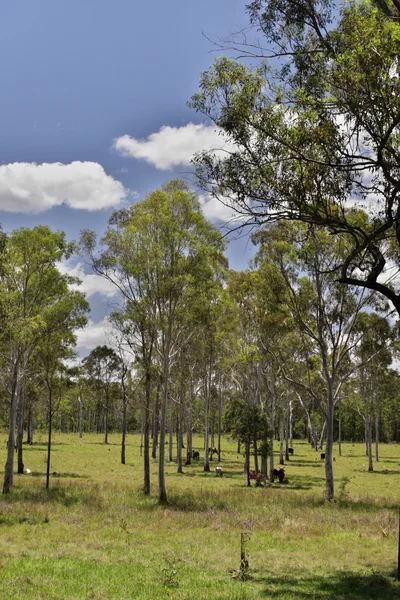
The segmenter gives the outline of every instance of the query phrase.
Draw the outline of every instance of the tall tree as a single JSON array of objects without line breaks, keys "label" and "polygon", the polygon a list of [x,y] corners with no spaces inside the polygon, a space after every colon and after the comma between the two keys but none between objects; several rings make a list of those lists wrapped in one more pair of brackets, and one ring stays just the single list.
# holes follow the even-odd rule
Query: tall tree
[{"label": "tall tree", "polygon": [[86,371],[91,378],[98,393],[102,396],[103,404],[103,416],[104,444],[108,444],[109,422],[110,405],[112,400],[113,390],[113,385],[119,378],[123,365],[121,359],[117,354],[114,349],[104,345],[105,346],[98,346],[92,350],[88,356],[83,361],[83,365]]},{"label": "tall tree", "polygon": [[[396,285],[385,276],[385,271],[399,266],[400,228],[400,82],[399,71],[400,25],[397,0],[362,0],[344,3],[339,9],[336,0],[254,0],[246,6],[255,38],[250,34],[225,45],[240,55],[241,60],[221,58],[201,77],[200,90],[192,99],[192,106],[212,120],[226,135],[231,144],[227,153],[207,152],[196,158],[199,181],[215,195],[244,215],[253,225],[279,220],[298,220],[323,226],[331,233],[344,239],[345,250],[335,266],[339,282],[380,292],[388,298],[400,314],[400,294]],[[243,61],[245,56],[251,59],[249,68]]]},{"label": "tall tree", "polygon": [[144,429],[145,490],[149,494],[149,446],[151,397],[155,350],[159,358],[161,379],[159,464],[158,473],[159,503],[167,503],[164,467],[166,418],[169,395],[169,378],[172,361],[179,356],[179,349],[188,333],[183,316],[197,303],[199,292],[213,278],[217,263],[222,261],[221,252],[223,246],[220,235],[202,216],[198,199],[183,181],[175,180],[164,185],[162,189],[151,193],[146,199],[127,210],[115,213],[110,220],[110,226],[102,241],[105,250],[99,256],[95,256],[95,238],[92,232],[85,232],[82,239],[85,248],[92,258],[92,265],[96,271],[117,285],[124,299],[121,315],[130,329],[132,338],[136,337],[139,354],[142,358],[146,375],[146,405]]},{"label": "tall tree", "polygon": [[[286,379],[311,396],[318,402],[323,410],[326,426],[325,470],[326,480],[326,500],[334,499],[333,457],[334,410],[343,384],[350,376],[352,371],[350,357],[362,338],[358,323],[363,309],[371,303],[371,298],[362,292],[358,293],[348,286],[338,286],[332,273],[332,265],[341,251],[341,246],[322,229],[315,227],[308,231],[304,226],[282,223],[274,227],[270,227],[260,231],[256,237],[261,244],[257,260],[261,262],[268,261],[274,263],[284,280],[288,291],[287,302],[299,334],[298,359],[302,357],[302,366],[299,373],[299,364],[285,364]],[[313,368],[314,378],[310,378],[309,362],[314,356],[317,360],[317,369]],[[321,403],[321,392],[325,395]],[[304,379],[304,371],[309,374]]]},{"label": "tall tree", "polygon": [[33,229],[22,228],[13,232],[7,240],[3,256],[2,286],[0,290],[0,303],[4,319],[1,333],[2,341],[8,348],[6,364],[8,375],[8,390],[10,395],[8,444],[3,487],[3,493],[8,493],[11,489],[13,482],[14,452],[17,405],[32,353],[43,337],[47,324],[46,320],[58,302],[62,302],[68,290],[67,284],[77,280],[60,273],[55,264],[71,253],[73,246],[66,242],[64,232],[53,233],[47,226],[38,226]]}]

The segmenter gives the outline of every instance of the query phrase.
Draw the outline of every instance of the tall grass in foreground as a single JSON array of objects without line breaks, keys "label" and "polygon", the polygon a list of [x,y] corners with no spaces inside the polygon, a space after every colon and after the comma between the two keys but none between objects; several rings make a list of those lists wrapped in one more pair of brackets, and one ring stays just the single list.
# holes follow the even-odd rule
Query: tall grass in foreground
[{"label": "tall grass in foreground", "polygon": [[[185,468],[185,474],[177,475],[175,464],[167,464],[168,507],[158,507],[156,497],[156,462],[152,466],[152,497],[142,495],[142,469],[138,438],[131,435],[127,449],[127,465],[120,465],[119,435],[111,436],[109,446],[103,445],[101,436],[88,435],[80,442],[76,436],[55,436],[50,491],[45,490],[45,443],[39,438],[33,447],[25,447],[25,465],[33,471],[31,475],[16,476],[13,493],[0,497],[0,599],[160,599],[253,599],[257,598],[294,599],[400,599],[400,584],[393,579],[397,557],[397,508],[400,495],[400,446],[381,446],[381,458],[374,473],[369,473],[363,445],[344,445],[342,457],[336,456],[335,466],[337,501],[331,504],[324,503],[324,468],[319,456],[304,443],[296,443],[293,459],[285,466],[288,484],[248,489],[243,474],[242,456],[237,456],[233,444],[225,441],[222,464],[224,477],[203,473],[201,462]],[[240,564],[240,535],[248,532],[249,581],[241,582],[237,575]]]}]

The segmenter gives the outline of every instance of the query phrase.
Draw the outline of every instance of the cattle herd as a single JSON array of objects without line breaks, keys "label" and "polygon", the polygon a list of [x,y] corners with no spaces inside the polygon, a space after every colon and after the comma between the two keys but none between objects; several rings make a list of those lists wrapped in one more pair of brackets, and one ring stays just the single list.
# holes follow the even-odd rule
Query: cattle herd
[{"label": "cattle herd", "polygon": [[[250,470],[249,475],[251,480],[255,480],[257,487],[262,486],[266,486],[267,477],[266,474],[256,472],[256,470]],[[278,478],[280,484],[285,482],[285,471],[283,467],[278,468],[280,469],[273,468],[272,477],[271,476],[272,481]],[[200,452],[197,450],[192,450],[191,459],[198,461],[200,458]],[[213,447],[208,447],[208,453],[211,459],[214,454],[218,454],[217,448]],[[223,470],[221,466],[217,466],[215,470],[217,478],[223,476]],[[289,448],[289,453],[293,454],[294,452],[292,448]]]}]

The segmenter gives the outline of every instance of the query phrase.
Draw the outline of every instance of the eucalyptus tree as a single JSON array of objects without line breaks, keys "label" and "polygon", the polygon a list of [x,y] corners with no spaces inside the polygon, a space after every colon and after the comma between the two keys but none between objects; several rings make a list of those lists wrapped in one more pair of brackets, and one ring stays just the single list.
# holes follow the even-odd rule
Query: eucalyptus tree
[{"label": "eucalyptus tree", "polygon": [[381,409],[380,402],[384,380],[387,375],[387,370],[391,365],[393,356],[390,342],[393,338],[393,331],[388,320],[380,315],[373,313],[362,315],[359,324],[359,328],[364,333],[355,353],[355,357],[360,363],[356,385],[358,392],[356,402],[358,411],[364,420],[365,430],[366,453],[369,459],[368,471],[373,471],[372,432],[373,424],[375,428],[375,458],[379,461],[379,418]]},{"label": "eucalyptus tree", "polygon": [[59,402],[55,402],[55,393],[57,389],[61,397],[63,385],[63,375],[66,371],[63,361],[75,356],[72,347],[76,345],[76,339],[75,330],[84,327],[87,322],[85,314],[89,308],[88,304],[83,294],[77,291],[69,290],[66,284],[63,297],[54,304],[45,308],[43,314],[45,326],[31,359],[39,369],[48,393],[47,404],[48,426],[47,461],[46,478],[46,489],[49,489],[53,417],[59,406]]},{"label": "eucalyptus tree", "polygon": [[64,232],[53,233],[47,226],[38,226],[33,229],[22,228],[13,232],[7,239],[4,250],[1,278],[0,300],[3,322],[0,334],[2,343],[8,350],[2,355],[4,379],[4,383],[10,395],[8,444],[3,487],[3,493],[8,493],[11,489],[13,482],[15,431],[18,399],[29,367],[29,361],[35,349],[42,339],[53,311],[69,292],[68,283],[76,282],[75,279],[61,274],[57,268],[57,262],[70,255],[74,246],[66,242]]},{"label": "eucalyptus tree", "polygon": [[225,57],[217,59],[212,67],[201,76],[199,92],[192,99],[192,106],[212,121],[231,143],[226,153],[211,151],[199,155],[195,161],[200,183],[214,195],[246,217],[248,222],[255,225],[280,220],[298,220],[322,226],[331,234],[346,240],[344,251],[335,265],[339,282],[379,292],[388,298],[400,314],[400,296],[398,287],[384,276],[385,270],[399,268],[400,228],[400,78],[399,73],[400,27],[398,0],[358,0],[340,5],[334,0],[254,0],[247,5],[250,28],[222,47],[238,55],[238,60]]},{"label": "eucalyptus tree", "polygon": [[137,348],[137,353],[146,374],[146,414],[144,428],[145,493],[150,492],[149,449],[150,415],[152,386],[155,352],[159,358],[161,381],[160,435],[158,477],[159,503],[167,503],[164,467],[166,418],[167,412],[171,362],[178,357],[180,348],[188,336],[184,315],[190,313],[192,307],[196,305],[201,291],[209,285],[220,261],[223,246],[220,234],[202,216],[197,196],[182,181],[174,180],[164,185],[162,189],[152,192],[147,198],[125,210],[114,213],[110,220],[110,225],[102,240],[103,248],[99,255],[95,255],[95,235],[91,232],[84,232],[82,240],[84,248],[91,258],[94,270],[114,283],[120,291],[123,299],[121,314],[131,332],[133,345]]},{"label": "eucalyptus tree", "polygon": [[[312,378],[308,375],[306,379],[298,374],[299,365],[285,364],[285,378],[300,389],[314,398],[321,406],[326,424],[325,470],[326,480],[326,500],[334,499],[334,486],[332,456],[334,423],[334,409],[344,382],[349,378],[355,367],[350,359],[363,336],[358,326],[363,309],[372,304],[371,296],[348,286],[339,286],[332,271],[332,266],[340,255],[341,247],[325,230],[286,223],[282,223],[274,227],[270,227],[259,231],[256,238],[261,243],[257,258],[258,262],[268,261],[275,265],[285,282],[287,289],[287,305],[291,312],[300,337],[299,356],[303,355],[303,370],[310,360],[315,361]],[[325,397],[319,397],[322,390]]]},{"label": "eucalyptus tree", "polygon": [[91,379],[96,390],[103,401],[103,418],[104,444],[108,444],[109,422],[110,405],[112,400],[114,383],[119,379],[121,371],[123,367],[121,359],[117,354],[113,348],[104,345],[98,346],[92,350],[88,356],[82,362],[83,366],[88,375]]}]

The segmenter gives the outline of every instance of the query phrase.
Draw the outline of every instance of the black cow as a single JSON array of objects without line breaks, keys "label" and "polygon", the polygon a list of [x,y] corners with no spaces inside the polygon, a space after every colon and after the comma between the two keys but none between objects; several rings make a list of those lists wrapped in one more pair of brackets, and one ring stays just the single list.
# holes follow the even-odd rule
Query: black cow
[{"label": "black cow", "polygon": [[283,468],[278,469],[274,469],[273,472],[273,476],[278,478],[280,483],[283,483],[285,476],[285,472]]},{"label": "black cow", "polygon": [[200,455],[199,451],[195,450],[192,450],[192,458],[196,460],[199,460],[200,456]]}]

